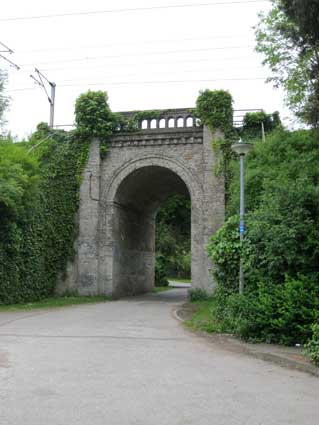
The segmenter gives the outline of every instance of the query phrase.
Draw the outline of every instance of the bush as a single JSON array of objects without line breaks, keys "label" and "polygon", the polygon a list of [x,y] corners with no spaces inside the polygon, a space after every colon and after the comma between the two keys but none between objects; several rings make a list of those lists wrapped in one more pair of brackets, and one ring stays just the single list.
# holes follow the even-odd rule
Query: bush
[{"label": "bush", "polygon": [[229,293],[235,291],[238,287],[239,265],[241,249],[238,230],[239,226],[239,216],[233,216],[225,222],[225,224],[212,236],[208,245],[207,246],[207,251],[214,264],[214,276],[217,282],[221,283],[225,291]]},{"label": "bush", "polygon": [[312,337],[309,341],[305,346],[306,350],[306,354],[310,357],[315,364],[319,365],[319,323],[312,325],[312,329],[313,333]]},{"label": "bush", "polygon": [[301,276],[299,280],[295,280],[287,278],[283,285],[259,283],[256,290],[247,292],[243,295],[235,294],[227,295],[221,290],[216,294],[217,304],[216,314],[218,319],[228,331],[236,334],[244,339],[256,341],[264,341],[270,343],[278,343],[286,345],[304,344],[310,337],[312,333],[311,329],[312,323],[319,319],[319,279],[313,280]]},{"label": "bush", "polygon": [[165,257],[164,259],[162,255],[156,255],[155,262],[155,286],[158,287],[168,286],[170,284],[169,283],[166,276],[165,263]]},{"label": "bush", "polygon": [[[231,196],[228,208],[228,214],[232,214],[221,229],[212,237],[207,247],[208,253],[214,264],[214,276],[219,286],[216,311],[225,327],[245,338],[286,344],[305,343],[311,335],[311,324],[318,320],[319,312],[319,151],[318,133],[311,131],[286,132],[279,128],[270,136],[265,144],[257,144],[247,160],[246,186],[247,202],[246,229],[244,244],[240,245],[238,228],[239,218],[233,214],[239,210],[239,183],[237,177],[231,187]],[[245,279],[245,289],[244,296],[238,296],[239,257],[242,255]]]},{"label": "bush", "polygon": [[189,278],[191,274],[190,234],[190,227],[191,207],[190,200],[182,195],[174,195],[164,201],[156,216],[156,227],[155,231],[156,237],[155,241],[156,257],[156,264],[157,276],[160,271],[166,276],[182,278]]},{"label": "bush", "polygon": [[75,217],[78,205],[81,170],[88,154],[88,143],[81,143],[66,134],[53,133],[46,140],[44,150],[41,146],[31,152],[31,148],[40,141],[35,133],[35,140],[25,143],[5,143],[0,145],[0,151],[5,153],[0,162],[0,210],[2,218],[0,224],[0,304],[7,304],[34,301],[53,295],[58,277],[62,276],[68,261],[74,254],[74,240],[77,232]]},{"label": "bush", "polygon": [[188,290],[188,298],[190,301],[191,302],[200,301],[204,301],[209,299],[209,296],[206,290],[199,288],[193,288]]}]

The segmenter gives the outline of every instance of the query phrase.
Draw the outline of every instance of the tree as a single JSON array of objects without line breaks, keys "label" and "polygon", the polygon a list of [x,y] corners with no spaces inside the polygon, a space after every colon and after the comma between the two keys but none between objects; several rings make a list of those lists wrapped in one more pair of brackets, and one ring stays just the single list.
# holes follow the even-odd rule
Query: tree
[{"label": "tree", "polygon": [[315,46],[319,40],[319,0],[281,0],[280,7],[289,18],[293,22],[297,25],[300,36],[311,45]]},{"label": "tree", "polygon": [[8,97],[4,95],[4,90],[5,84],[7,80],[7,74],[4,72],[0,70],[0,129],[2,128],[5,122],[3,118],[4,111],[5,111],[8,106],[9,102],[9,101]]},{"label": "tree", "polygon": [[256,29],[257,51],[265,55],[264,64],[269,66],[272,76],[267,80],[273,82],[276,87],[282,86],[286,92],[286,100],[289,107],[300,119],[314,127],[319,127],[319,43],[314,22],[318,17],[318,11],[314,18],[309,11],[318,6],[318,1],[313,0],[309,1],[311,7],[307,11],[308,3],[303,5],[301,0],[273,0],[273,7],[267,15],[260,15],[260,21]]}]

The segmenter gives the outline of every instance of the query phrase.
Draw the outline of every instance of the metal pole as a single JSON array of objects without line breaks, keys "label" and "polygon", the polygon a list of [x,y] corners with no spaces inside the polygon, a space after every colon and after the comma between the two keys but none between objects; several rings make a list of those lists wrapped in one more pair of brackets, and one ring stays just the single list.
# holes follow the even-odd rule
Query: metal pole
[{"label": "metal pole", "polygon": [[266,141],[265,134],[264,122],[262,121],[261,125],[262,135],[262,142],[265,142]]},{"label": "metal pole", "polygon": [[[241,153],[240,158],[240,241],[241,247],[242,247],[244,236],[245,227],[244,218],[245,211],[244,200],[244,159],[245,155]],[[240,260],[239,282],[239,293],[243,295],[244,287],[244,280],[243,265],[242,254]]]},{"label": "metal pole", "polygon": [[53,128],[54,124],[54,117],[55,99],[55,92],[56,84],[54,83],[50,83],[51,89],[51,98],[49,99],[50,101],[50,125],[49,123],[50,128]]}]

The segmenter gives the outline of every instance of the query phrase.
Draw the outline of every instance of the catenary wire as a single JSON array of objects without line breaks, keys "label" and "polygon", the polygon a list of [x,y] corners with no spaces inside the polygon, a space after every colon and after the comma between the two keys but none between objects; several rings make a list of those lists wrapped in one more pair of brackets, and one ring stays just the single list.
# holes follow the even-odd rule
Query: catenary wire
[{"label": "catenary wire", "polygon": [[[92,83],[74,84],[62,84],[58,87],[73,87],[94,86],[99,86],[106,85],[110,86],[119,85],[129,85],[152,84],[168,84],[198,82],[206,82],[229,81],[245,81],[262,80],[266,81],[266,77],[254,77],[250,78],[249,77],[245,78],[227,78],[205,79],[200,79],[178,80],[157,80],[141,81],[137,81],[105,82]],[[24,88],[7,90],[9,92],[27,91],[32,90],[36,90],[38,87],[28,87]]]},{"label": "catenary wire", "polygon": [[203,37],[178,38],[172,39],[139,40],[133,41],[114,42],[103,44],[96,45],[74,46],[75,45],[66,47],[64,46],[59,46],[48,48],[34,49],[18,50],[15,52],[19,54],[40,52],[57,51],[61,50],[65,51],[69,50],[90,49],[119,46],[145,45],[153,44],[166,43],[184,42],[195,41],[212,40],[217,39],[240,38],[249,37],[249,34],[228,34],[226,35],[215,35]]},{"label": "catenary wire", "polygon": [[197,7],[206,7],[227,5],[257,3],[262,3],[269,2],[269,0],[244,0],[240,1],[238,0],[236,1],[227,1],[229,2],[222,1],[218,2],[198,3],[200,4],[193,3],[177,5],[170,5],[152,6],[136,8],[127,8],[111,9],[94,11],[76,12],[60,13],[43,15],[25,16],[12,17],[0,18],[0,22],[7,22],[27,20],[43,19],[47,19],[65,17],[70,17],[83,16],[103,14],[114,13],[148,11],[166,9],[190,8]]},{"label": "catenary wire", "polygon": [[[141,52],[135,53],[114,55],[96,56],[91,56],[78,58],[68,59],[61,59],[52,61],[38,62],[38,65],[42,65],[59,63],[74,62],[79,62],[83,61],[105,59],[112,58],[133,57],[137,56],[169,54],[182,53],[198,52],[203,51],[223,50],[244,49],[253,48],[253,45],[248,45],[244,46],[223,46],[203,48],[193,49],[181,49],[156,52]],[[25,63],[20,66],[29,66],[34,65],[31,63]]]}]

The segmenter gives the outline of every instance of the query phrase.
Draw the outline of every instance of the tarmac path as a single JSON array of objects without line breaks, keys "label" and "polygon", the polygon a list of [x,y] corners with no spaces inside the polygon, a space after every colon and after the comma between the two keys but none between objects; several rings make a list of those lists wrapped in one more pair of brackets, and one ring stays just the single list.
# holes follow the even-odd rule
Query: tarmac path
[{"label": "tarmac path", "polygon": [[301,372],[287,369],[238,353],[230,352],[218,344],[210,343],[184,329],[182,324],[174,318],[173,312],[176,305],[185,299],[187,289],[174,289],[166,292],[110,302],[28,312],[0,313],[0,425],[260,425],[314,425],[319,423],[319,379]]}]

